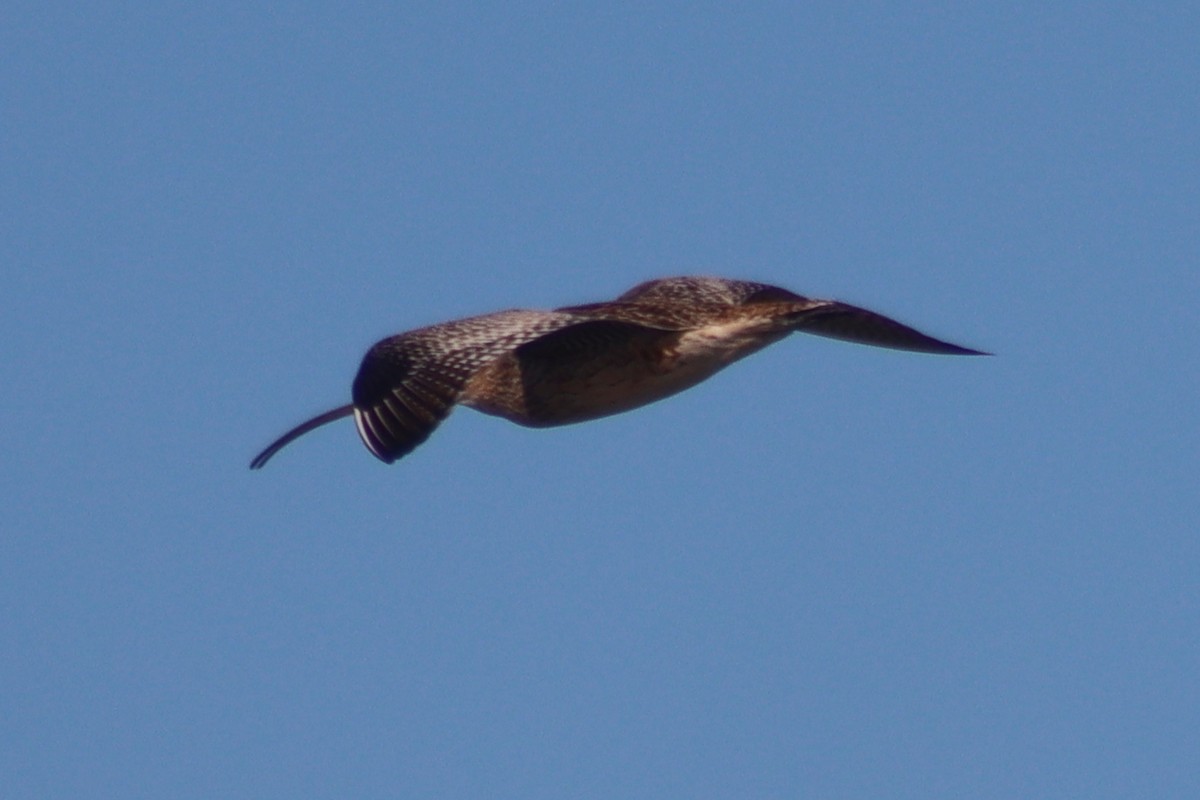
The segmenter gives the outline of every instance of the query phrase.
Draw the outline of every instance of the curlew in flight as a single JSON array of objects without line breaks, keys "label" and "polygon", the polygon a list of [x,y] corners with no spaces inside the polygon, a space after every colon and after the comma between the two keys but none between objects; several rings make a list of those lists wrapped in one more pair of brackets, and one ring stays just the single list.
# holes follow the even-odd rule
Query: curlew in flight
[{"label": "curlew in flight", "polygon": [[352,385],[352,403],[330,410],[288,431],[254,458],[250,468],[259,469],[278,451],[299,436],[330,422],[353,414],[363,444],[379,459],[390,464],[422,443],[457,403],[531,427],[547,427],[584,421],[633,409],[692,387],[732,363],[798,331],[882,347],[938,354],[983,355],[977,351],[938,340],[872,311],[836,301],[807,298],[768,284],[704,277],[675,277],[644,282],[612,301],[561,308],[553,311],[509,310],[424,327],[384,339],[368,350]]}]

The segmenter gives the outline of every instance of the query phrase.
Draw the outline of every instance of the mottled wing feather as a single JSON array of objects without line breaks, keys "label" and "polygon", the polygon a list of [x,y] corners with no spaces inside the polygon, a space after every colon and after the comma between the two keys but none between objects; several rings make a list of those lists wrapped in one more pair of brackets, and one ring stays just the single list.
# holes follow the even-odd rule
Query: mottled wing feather
[{"label": "mottled wing feather", "polygon": [[619,303],[635,303],[703,305],[740,305],[755,295],[765,290],[787,294],[792,298],[798,297],[777,287],[754,282],[697,276],[680,276],[647,281],[632,288],[617,298]]},{"label": "mottled wing feather", "polygon": [[398,354],[379,354],[369,354],[354,384],[354,417],[361,439],[368,449],[380,460],[390,463],[407,454],[424,441],[448,414],[456,401],[465,379],[437,369],[435,364],[421,364],[406,360]]},{"label": "mottled wing feather", "polygon": [[424,442],[457,403],[468,380],[481,368],[518,345],[575,321],[570,315],[551,312],[512,310],[422,328],[378,342],[366,355],[353,386],[354,414],[360,437],[368,449],[378,458],[390,464]]},{"label": "mottled wing feather", "polygon": [[835,301],[813,301],[813,307],[798,314],[796,318],[796,329],[803,332],[857,343],[902,350],[937,354],[988,355],[983,352],[963,347],[934,338],[883,315],[852,305]]}]

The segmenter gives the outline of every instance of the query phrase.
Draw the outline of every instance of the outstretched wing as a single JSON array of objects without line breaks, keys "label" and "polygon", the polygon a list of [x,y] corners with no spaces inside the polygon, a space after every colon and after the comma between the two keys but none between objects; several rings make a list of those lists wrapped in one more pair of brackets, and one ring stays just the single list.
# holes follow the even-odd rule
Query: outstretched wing
[{"label": "outstretched wing", "polygon": [[511,310],[431,326],[388,338],[376,344],[365,356],[353,386],[354,415],[361,439],[374,455],[388,464],[407,454],[426,439],[457,403],[468,380],[480,369],[525,342],[570,323],[576,318],[564,313]]},{"label": "outstretched wing", "polygon": [[678,337],[678,329],[659,327],[635,321],[599,318],[577,322],[548,333],[521,345],[515,349],[515,355],[524,370],[553,368],[574,375],[595,359],[619,354],[618,358],[628,358],[637,350],[650,344],[658,344],[665,336]]},{"label": "outstretched wing", "polygon": [[391,463],[410,452],[425,440],[450,412],[467,377],[462,371],[450,368],[444,363],[420,358],[420,354],[406,349],[402,335],[376,345],[365,357],[353,385],[353,411],[357,428],[364,445],[380,460]]},{"label": "outstretched wing", "polygon": [[807,333],[858,343],[895,349],[937,354],[985,355],[989,354],[936,339],[890,318],[863,308],[837,301],[813,300],[811,307],[795,314],[795,329]]},{"label": "outstretched wing", "polygon": [[519,378],[525,414],[519,421],[523,424],[537,427],[572,423],[626,411],[677,391],[672,382],[663,378],[671,371],[666,359],[681,335],[681,331],[633,321],[601,318],[577,322],[532,340],[515,349],[512,358]]}]

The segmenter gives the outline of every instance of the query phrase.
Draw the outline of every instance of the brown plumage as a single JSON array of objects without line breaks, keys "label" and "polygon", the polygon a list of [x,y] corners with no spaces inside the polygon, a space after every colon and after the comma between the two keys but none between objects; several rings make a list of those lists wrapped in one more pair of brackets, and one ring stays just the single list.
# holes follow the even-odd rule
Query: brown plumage
[{"label": "brown plumage", "polygon": [[321,414],[284,434],[251,461],[251,469],[261,468],[276,452],[299,436],[336,419],[353,414],[363,443],[375,456],[389,464],[410,452],[459,404],[527,426],[544,427],[573,423],[626,411],[687,389],[732,363],[796,331],[877,346],[928,353],[978,355],[983,353],[935,339],[879,314],[837,301],[812,299],[766,284],[704,277],[681,277],[647,281],[610,302],[567,307],[551,311],[509,310],[416,329],[378,342],[367,352],[352,386],[352,403]]}]

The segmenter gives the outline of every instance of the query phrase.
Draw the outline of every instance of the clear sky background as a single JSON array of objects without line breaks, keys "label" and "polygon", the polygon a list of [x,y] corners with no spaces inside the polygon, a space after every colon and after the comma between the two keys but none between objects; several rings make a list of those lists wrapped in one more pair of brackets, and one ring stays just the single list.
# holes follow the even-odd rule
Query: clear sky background
[{"label": "clear sky background", "polygon": [[[0,11],[0,410],[0,794],[7,800],[106,798],[1194,798],[1200,796],[1200,325],[1200,7],[1193,3],[616,3],[78,3],[13,2]],[[387,468],[363,450],[348,420],[308,435],[255,474],[248,459],[295,422],[346,401],[360,357],[375,339],[423,324],[510,307],[543,308],[610,298],[648,277],[693,273],[749,278],[868,306],[996,358],[925,357],[797,335],[669,401],[588,425],[531,431],[462,408],[414,454]]]}]

